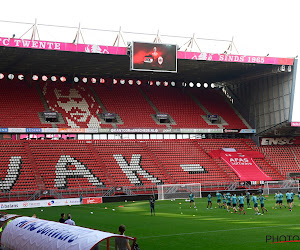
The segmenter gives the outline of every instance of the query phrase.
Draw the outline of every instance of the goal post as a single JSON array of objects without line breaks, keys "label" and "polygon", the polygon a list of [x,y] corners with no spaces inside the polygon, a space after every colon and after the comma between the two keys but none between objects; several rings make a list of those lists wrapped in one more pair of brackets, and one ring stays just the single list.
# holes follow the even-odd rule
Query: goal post
[{"label": "goal post", "polygon": [[277,193],[277,191],[282,191],[280,192],[284,193],[287,191],[291,191],[291,190],[295,193],[299,193],[300,189],[299,182],[299,180],[284,180],[282,181],[267,181],[264,183],[263,192],[264,195],[268,195]]},{"label": "goal post", "polygon": [[158,192],[158,200],[162,200],[179,199],[187,199],[191,191],[193,193],[195,198],[202,198],[201,188],[201,184],[199,183],[190,183],[188,184],[169,184],[159,185],[157,186]]}]

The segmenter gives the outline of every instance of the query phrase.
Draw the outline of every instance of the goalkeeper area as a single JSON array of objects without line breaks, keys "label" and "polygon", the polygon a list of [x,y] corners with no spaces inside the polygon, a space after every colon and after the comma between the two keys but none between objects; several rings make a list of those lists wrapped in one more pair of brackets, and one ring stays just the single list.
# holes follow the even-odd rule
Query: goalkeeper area
[{"label": "goalkeeper area", "polygon": [[116,233],[120,224],[126,225],[126,234],[137,238],[140,249],[146,250],[161,249],[262,249],[268,248],[279,249],[286,247],[293,249],[299,248],[299,242],[286,242],[286,241],[299,240],[300,234],[300,208],[298,199],[295,195],[295,206],[291,213],[287,208],[277,209],[272,209],[275,204],[274,195],[266,196],[265,207],[270,211],[263,215],[254,215],[254,209],[246,209],[246,215],[228,212],[224,209],[217,208],[215,196],[212,200],[213,204],[213,209],[206,210],[207,201],[207,197],[195,199],[197,209],[193,208],[189,209],[189,203],[185,199],[165,200],[157,200],[155,204],[156,216],[150,216],[150,207],[148,201],[134,201],[59,207],[33,208],[13,210],[6,210],[7,213],[14,214],[12,213],[30,216],[36,214],[38,218],[43,219],[58,221],[61,213],[71,213],[76,225]]}]

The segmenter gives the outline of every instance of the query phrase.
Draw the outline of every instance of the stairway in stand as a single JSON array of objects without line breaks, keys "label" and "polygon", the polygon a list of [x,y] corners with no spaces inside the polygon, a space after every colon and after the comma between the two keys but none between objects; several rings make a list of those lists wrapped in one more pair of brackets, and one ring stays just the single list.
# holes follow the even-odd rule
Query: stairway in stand
[{"label": "stairway in stand", "polygon": [[[105,176],[107,181],[109,182],[110,186],[117,186],[117,185],[110,173],[108,171],[101,157],[98,153],[96,149],[95,148],[92,143],[88,143],[90,144],[87,144],[98,163]],[[107,187],[107,185],[109,183],[105,183]]]},{"label": "stairway in stand", "polygon": [[23,142],[24,147],[26,152],[31,165],[32,169],[34,173],[37,185],[40,190],[45,190],[46,188],[43,179],[42,179],[37,166],[33,155],[29,145],[28,142]]}]

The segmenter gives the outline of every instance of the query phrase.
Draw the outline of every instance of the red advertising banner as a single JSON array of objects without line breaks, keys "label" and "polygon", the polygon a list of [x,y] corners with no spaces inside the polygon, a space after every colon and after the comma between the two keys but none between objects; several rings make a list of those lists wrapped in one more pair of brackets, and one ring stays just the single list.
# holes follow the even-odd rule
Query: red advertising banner
[{"label": "red advertising banner", "polygon": [[241,181],[265,181],[272,180],[272,178],[265,174],[257,165],[253,160],[251,157],[247,156],[246,155],[239,152],[221,152],[220,154],[221,158],[227,165],[231,167],[233,171],[237,174]]},{"label": "red advertising banner", "polygon": [[98,204],[103,203],[102,201],[102,197],[90,197],[88,198],[83,198],[82,202],[84,203],[82,204]]}]

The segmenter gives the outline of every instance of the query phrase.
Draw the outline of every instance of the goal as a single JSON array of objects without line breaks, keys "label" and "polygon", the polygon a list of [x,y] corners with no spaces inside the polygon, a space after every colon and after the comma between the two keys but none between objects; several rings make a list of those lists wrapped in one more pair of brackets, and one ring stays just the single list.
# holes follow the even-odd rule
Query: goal
[{"label": "goal", "polygon": [[193,183],[191,184],[169,184],[159,185],[157,186],[158,192],[158,200],[180,199],[182,199],[188,198],[188,197],[191,191],[193,193],[195,198],[202,198],[201,189],[201,184],[199,183]]},{"label": "goal", "polygon": [[291,190],[295,193],[299,193],[300,189],[298,180],[286,180],[282,181],[268,181],[264,183],[263,192],[264,195],[268,195],[276,193],[278,191],[282,191],[280,192],[284,193],[289,190],[289,191]]}]

